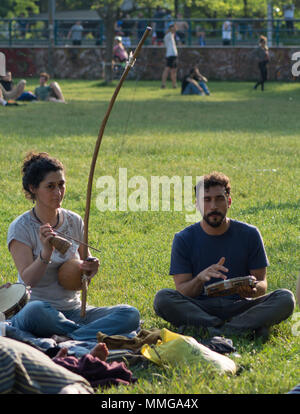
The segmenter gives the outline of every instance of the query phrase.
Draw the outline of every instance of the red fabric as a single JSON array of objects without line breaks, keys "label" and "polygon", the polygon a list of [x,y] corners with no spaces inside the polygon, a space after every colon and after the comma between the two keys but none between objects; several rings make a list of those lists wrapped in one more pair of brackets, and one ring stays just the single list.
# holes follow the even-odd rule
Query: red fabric
[{"label": "red fabric", "polygon": [[94,356],[88,354],[78,359],[76,356],[69,356],[52,359],[54,362],[85,378],[90,382],[91,386],[95,388],[99,386],[103,387],[107,386],[123,384],[128,385],[136,381],[136,379],[132,377],[132,372],[127,368],[124,362],[115,362],[107,363]]}]

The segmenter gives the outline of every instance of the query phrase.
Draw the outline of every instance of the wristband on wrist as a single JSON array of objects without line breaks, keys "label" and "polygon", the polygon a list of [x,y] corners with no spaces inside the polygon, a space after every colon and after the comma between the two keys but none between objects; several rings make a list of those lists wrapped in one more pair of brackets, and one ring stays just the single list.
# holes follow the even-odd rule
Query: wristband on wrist
[{"label": "wristband on wrist", "polygon": [[49,261],[45,260],[42,256],[41,251],[40,252],[39,257],[42,263],[47,264],[47,265],[51,263],[50,259]]}]

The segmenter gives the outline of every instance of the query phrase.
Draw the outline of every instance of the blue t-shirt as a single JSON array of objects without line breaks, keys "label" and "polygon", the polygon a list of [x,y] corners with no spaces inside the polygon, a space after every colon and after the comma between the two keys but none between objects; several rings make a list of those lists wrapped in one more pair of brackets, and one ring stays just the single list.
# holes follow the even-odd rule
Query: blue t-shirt
[{"label": "blue t-shirt", "polygon": [[[248,276],[251,270],[267,267],[269,264],[262,239],[259,230],[254,226],[231,219],[229,228],[224,234],[216,236],[208,235],[202,228],[199,222],[194,224],[175,234],[172,247],[170,270],[170,275],[183,274],[191,273],[193,277],[208,267],[218,262],[221,257],[225,257],[224,267],[228,269],[226,275],[228,279],[237,277]],[[221,281],[220,279],[212,278],[205,285]]]}]

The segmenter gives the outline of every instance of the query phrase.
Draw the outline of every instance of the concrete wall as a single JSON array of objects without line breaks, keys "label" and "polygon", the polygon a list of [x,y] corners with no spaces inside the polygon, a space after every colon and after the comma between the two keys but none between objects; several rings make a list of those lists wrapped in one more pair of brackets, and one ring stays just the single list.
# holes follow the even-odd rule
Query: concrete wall
[{"label": "concrete wall", "polygon": [[[202,73],[206,75],[210,80],[228,80],[249,81],[255,80],[258,76],[257,64],[253,56],[254,48],[250,47],[183,47],[179,48],[179,56],[178,77],[184,76],[191,64],[198,64]],[[76,79],[98,79],[103,77],[104,58],[105,48],[97,47],[88,48],[84,47],[56,47],[53,52],[54,74],[55,79],[67,78]],[[49,53],[47,48],[4,48],[0,50],[5,53],[7,61],[7,68],[12,71],[14,77],[37,77],[40,72],[48,69],[48,63]],[[164,60],[165,49],[161,47],[149,46],[143,48],[134,68],[134,72],[138,74],[140,79],[151,80],[159,80],[164,66]],[[291,69],[294,62],[291,59],[293,53],[300,50],[300,48],[286,47],[270,48],[269,80],[291,80]]]}]

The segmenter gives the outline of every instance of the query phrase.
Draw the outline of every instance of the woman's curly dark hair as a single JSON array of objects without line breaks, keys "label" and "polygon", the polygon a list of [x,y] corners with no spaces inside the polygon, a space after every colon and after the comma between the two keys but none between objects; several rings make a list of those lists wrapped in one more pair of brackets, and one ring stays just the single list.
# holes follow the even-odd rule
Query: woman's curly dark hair
[{"label": "woman's curly dark hair", "polygon": [[33,200],[36,199],[34,195],[31,191],[29,187],[38,188],[40,184],[44,179],[46,175],[50,172],[55,172],[59,170],[64,171],[64,167],[62,163],[58,160],[52,157],[50,157],[48,153],[44,152],[37,153],[35,152],[29,152],[26,156],[23,163],[22,170],[22,183],[26,198]]}]

